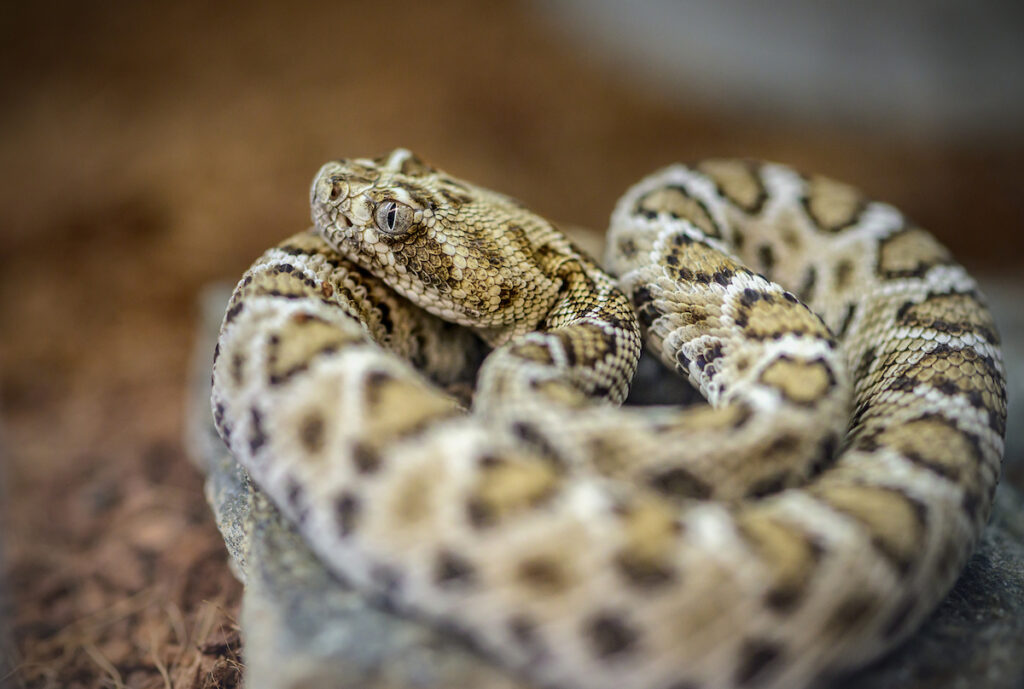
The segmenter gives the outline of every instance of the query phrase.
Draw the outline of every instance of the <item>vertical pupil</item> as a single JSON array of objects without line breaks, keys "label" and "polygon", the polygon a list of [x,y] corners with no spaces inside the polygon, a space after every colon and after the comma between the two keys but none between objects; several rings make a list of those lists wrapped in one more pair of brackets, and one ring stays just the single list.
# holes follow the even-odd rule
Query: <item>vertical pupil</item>
[{"label": "vertical pupil", "polygon": [[395,226],[397,212],[397,208],[395,204],[391,203],[387,212],[386,219],[388,228],[393,230]]}]

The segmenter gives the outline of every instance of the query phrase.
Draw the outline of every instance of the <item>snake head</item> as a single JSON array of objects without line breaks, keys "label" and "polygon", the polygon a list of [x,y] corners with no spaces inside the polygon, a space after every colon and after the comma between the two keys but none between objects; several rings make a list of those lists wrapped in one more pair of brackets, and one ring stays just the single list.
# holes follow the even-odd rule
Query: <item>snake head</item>
[{"label": "snake head", "polygon": [[336,251],[386,282],[393,290],[441,318],[478,329],[491,343],[536,328],[552,307],[561,281],[553,274],[563,236],[546,221],[507,197],[454,178],[430,166],[403,148],[377,159],[334,160],[322,166],[311,185],[311,215],[318,232]]}]

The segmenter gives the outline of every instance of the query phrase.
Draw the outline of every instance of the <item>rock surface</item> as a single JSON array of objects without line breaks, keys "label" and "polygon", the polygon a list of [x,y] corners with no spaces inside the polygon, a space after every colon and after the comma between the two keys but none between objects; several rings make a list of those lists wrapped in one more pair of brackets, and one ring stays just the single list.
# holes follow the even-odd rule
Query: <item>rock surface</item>
[{"label": "rock surface", "polygon": [[[228,453],[213,429],[207,405],[209,371],[197,364],[193,388],[195,397],[190,413],[192,455],[207,474],[206,493],[239,578],[246,584],[241,620],[249,689],[315,689],[353,685],[373,689],[526,688],[523,684],[456,639],[365,601],[321,565],[292,528]],[[993,516],[977,550],[950,595],[914,637],[874,665],[831,684],[840,689],[1021,689],[1024,685],[1024,501],[1019,484],[1005,480],[998,490]],[[1005,337],[1012,378],[1008,448],[1005,473],[1011,478],[1022,475],[1024,416],[1018,388],[1017,367],[1023,363],[1024,322],[1014,320],[1014,297],[989,288]],[[204,321],[195,360],[208,362],[228,290],[211,288],[203,299]],[[666,389],[656,363],[644,363],[632,401],[643,404],[682,394],[674,385]]]}]

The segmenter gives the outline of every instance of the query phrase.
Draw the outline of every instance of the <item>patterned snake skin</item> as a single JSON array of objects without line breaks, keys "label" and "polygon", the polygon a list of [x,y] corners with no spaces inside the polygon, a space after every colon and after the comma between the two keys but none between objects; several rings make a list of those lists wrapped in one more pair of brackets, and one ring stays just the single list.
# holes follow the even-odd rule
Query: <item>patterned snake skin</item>
[{"label": "patterned snake skin", "polygon": [[[605,272],[552,225],[511,199],[451,177],[401,149],[383,158],[330,162],[319,171],[310,190],[315,230],[294,235],[259,258],[237,286],[223,323],[214,370],[213,410],[219,431],[233,452],[332,569],[359,590],[460,635],[538,686],[576,688],[802,687],[875,658],[913,632],[951,587],[987,520],[1000,469],[1005,421],[1005,385],[997,332],[972,280],[942,246],[888,205],[867,201],[847,185],[769,164],[724,160],[669,167],[641,181],[619,201],[612,218]],[[689,407],[621,407],[640,355],[641,331],[654,354],[701,390],[708,403]]]}]

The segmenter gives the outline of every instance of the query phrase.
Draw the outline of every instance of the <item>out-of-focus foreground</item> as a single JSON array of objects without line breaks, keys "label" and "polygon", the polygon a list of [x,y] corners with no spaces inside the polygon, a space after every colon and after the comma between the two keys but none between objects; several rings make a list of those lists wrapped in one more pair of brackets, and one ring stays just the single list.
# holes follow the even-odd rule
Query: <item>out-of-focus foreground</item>
[{"label": "out-of-focus foreground", "polygon": [[[1015,272],[1024,249],[1024,128],[916,129],[904,111],[896,128],[857,125],[857,117],[803,117],[697,89],[691,103],[684,85],[627,69],[599,40],[600,31],[571,32],[575,17],[566,6],[550,16],[541,4],[437,1],[426,3],[250,3],[232,8],[205,3],[21,4],[0,18],[0,446],[3,458],[4,585],[13,633],[4,655],[18,665],[14,675],[0,663],[0,681],[31,686],[236,687],[239,664],[236,618],[239,590],[202,495],[201,478],[185,459],[182,440],[185,385],[201,286],[216,279],[234,280],[265,247],[308,224],[308,180],[329,157],[370,155],[404,145],[440,167],[510,194],[556,220],[602,230],[616,197],[642,175],[667,162],[714,156],[766,157],[842,179],[900,207],[934,233],[981,276]],[[708,62],[702,79],[714,82],[716,65]]]}]

